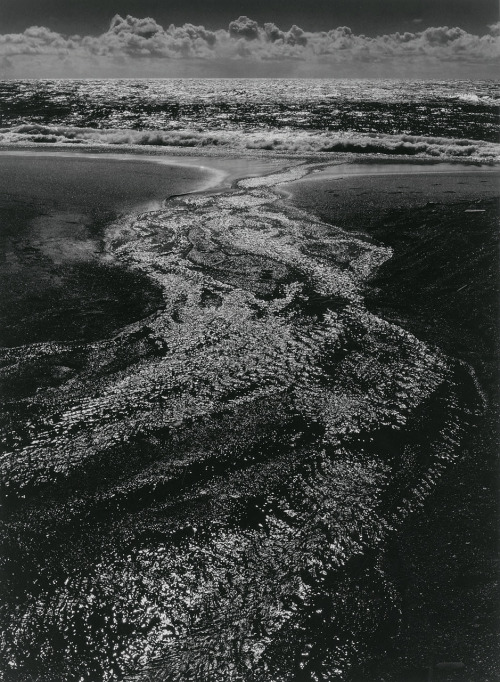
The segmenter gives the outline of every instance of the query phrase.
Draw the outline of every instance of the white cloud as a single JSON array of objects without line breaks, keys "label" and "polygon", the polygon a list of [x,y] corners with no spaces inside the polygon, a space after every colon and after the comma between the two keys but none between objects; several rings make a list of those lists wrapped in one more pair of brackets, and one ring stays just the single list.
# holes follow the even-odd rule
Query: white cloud
[{"label": "white cloud", "polygon": [[257,40],[260,36],[259,25],[254,21],[245,16],[241,16],[236,20],[229,23],[229,36],[234,39],[243,38],[250,40]]},{"label": "white cloud", "polygon": [[155,19],[116,15],[105,33],[98,36],[64,36],[45,27],[30,27],[22,33],[0,35],[0,67],[5,75],[47,77],[65,72],[69,75],[114,75],[138,75],[138,69],[158,76],[167,69],[168,75],[185,75],[186,65],[195,70],[198,63],[201,75],[225,75],[233,69],[230,63],[243,62],[248,65],[248,75],[256,75],[260,63],[289,64],[302,75],[325,75],[325,69],[330,66],[333,75],[338,75],[338,69],[350,70],[361,77],[366,69],[386,69],[389,73],[404,70],[418,73],[419,68],[432,71],[456,66],[457,72],[465,66],[474,66],[493,78],[500,59],[500,23],[490,25],[490,33],[480,36],[471,34],[457,27],[431,27],[422,31],[387,34],[375,37],[354,34],[347,26],[321,32],[308,32],[295,25],[286,31],[271,23],[260,24],[243,15],[230,23],[228,27],[213,31],[192,24],[161,26]]},{"label": "white cloud", "polygon": [[492,24],[488,26],[490,34],[493,36],[499,37],[500,35],[500,21],[497,22]]}]

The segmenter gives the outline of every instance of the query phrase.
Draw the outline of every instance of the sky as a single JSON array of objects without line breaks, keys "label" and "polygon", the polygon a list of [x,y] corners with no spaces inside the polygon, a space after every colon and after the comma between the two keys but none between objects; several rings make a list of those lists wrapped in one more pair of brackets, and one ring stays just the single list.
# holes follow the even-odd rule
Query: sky
[{"label": "sky", "polygon": [[117,77],[263,77],[267,76],[304,77],[498,78],[500,71],[499,0],[218,0],[214,3],[205,0],[27,0],[0,0],[0,78]]}]

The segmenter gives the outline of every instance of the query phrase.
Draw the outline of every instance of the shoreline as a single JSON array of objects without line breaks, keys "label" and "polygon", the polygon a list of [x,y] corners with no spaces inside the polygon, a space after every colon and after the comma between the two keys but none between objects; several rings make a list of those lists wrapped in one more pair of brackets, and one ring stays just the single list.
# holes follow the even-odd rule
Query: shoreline
[{"label": "shoreline", "polygon": [[265,149],[198,146],[191,147],[170,145],[98,144],[32,142],[15,142],[9,143],[1,142],[0,151],[32,151],[36,150],[49,151],[61,151],[68,150],[84,153],[107,154],[105,153],[122,154],[130,153],[149,156],[196,157],[214,159],[248,158],[253,159],[285,159],[324,163],[380,163],[386,164],[401,163],[406,165],[421,164],[433,165],[443,163],[456,165],[500,167],[500,159],[490,158],[481,159],[466,157],[438,157],[423,154],[419,155],[389,154],[369,152],[317,151],[295,151],[274,149],[270,150]]},{"label": "shoreline", "polygon": [[[307,173],[299,180],[315,181],[325,179],[340,179],[352,177],[392,175],[401,172],[411,174],[428,174],[431,168],[439,166],[433,173],[443,174],[475,169],[482,172],[494,172],[500,169],[500,161],[459,158],[444,159],[428,156],[383,155],[370,153],[330,152],[300,153],[296,152],[268,150],[170,147],[138,145],[88,145],[64,143],[49,144],[37,143],[29,144],[0,144],[0,155],[36,155],[101,158],[152,161],[160,164],[184,167],[196,167],[211,173],[215,173],[214,184],[194,191],[196,193],[221,191],[237,187],[239,182],[247,179],[263,177],[298,167],[308,168]],[[385,171],[389,166],[395,166],[399,170]],[[286,188],[279,191],[286,196]]]},{"label": "shoreline", "polygon": [[[240,179],[257,176],[267,170],[270,173],[281,167],[282,163],[269,159],[263,163],[254,161],[249,163],[245,169],[231,159],[223,159],[222,163],[217,163],[217,157],[212,157],[194,154],[146,153],[144,149],[135,148],[132,152],[129,148],[122,150],[110,145],[106,149],[91,147],[83,149],[76,144],[70,151],[67,147],[57,149],[49,148],[28,147],[24,148],[0,146],[0,156],[17,156],[21,157],[38,156],[73,158],[86,158],[126,160],[132,162],[147,162],[170,166],[191,168],[193,167],[214,175],[213,181],[207,181],[206,185],[196,189],[192,192],[201,193],[214,189],[227,189]],[[207,158],[212,159],[209,165],[204,163]],[[250,171],[247,176],[244,171]]]}]

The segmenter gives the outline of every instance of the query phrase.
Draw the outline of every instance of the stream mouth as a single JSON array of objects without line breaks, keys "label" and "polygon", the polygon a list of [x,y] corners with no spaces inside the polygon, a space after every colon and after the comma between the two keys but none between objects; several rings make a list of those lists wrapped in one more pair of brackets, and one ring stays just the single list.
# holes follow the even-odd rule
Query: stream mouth
[{"label": "stream mouth", "polygon": [[[353,235],[281,200],[275,188],[308,173],[306,165],[240,181],[230,190],[179,196],[152,213],[143,213],[105,227],[102,249],[112,261],[147,279],[161,292],[162,304],[155,315],[124,327],[106,339],[77,344],[45,344],[1,349],[0,377],[6,387],[22,386],[5,401],[1,425],[7,448],[0,465],[5,487],[5,523],[2,529],[2,616],[7,634],[2,654],[8,679],[154,680],[216,682],[258,680],[354,680],[360,665],[379,654],[399,627],[401,595],[386,558],[389,544],[458,458],[484,406],[469,368],[368,309],[363,298],[371,278],[394,253],[388,246]],[[60,251],[52,243],[50,254],[53,264]]]}]

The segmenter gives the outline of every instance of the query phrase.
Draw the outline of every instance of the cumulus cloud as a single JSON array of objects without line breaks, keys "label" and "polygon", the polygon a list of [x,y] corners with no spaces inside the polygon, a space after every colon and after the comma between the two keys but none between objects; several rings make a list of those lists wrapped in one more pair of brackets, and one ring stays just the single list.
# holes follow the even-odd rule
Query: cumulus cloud
[{"label": "cumulus cloud", "polygon": [[245,16],[241,16],[236,20],[229,23],[229,36],[232,38],[245,38],[251,40],[259,39],[259,27],[257,23]]},{"label": "cumulus cloud", "polygon": [[181,27],[170,25],[166,30],[150,17],[139,19],[131,16],[123,17],[117,15],[112,19],[109,31],[97,37],[85,37],[80,42],[80,47],[85,51],[104,57],[160,58],[172,59],[192,57],[204,59],[212,57],[211,48],[215,45],[216,37],[214,33],[207,30],[202,26],[195,26],[191,24],[185,24]]},{"label": "cumulus cloud", "polygon": [[488,26],[490,34],[493,36],[499,37],[500,35],[500,21],[497,22],[492,24]]},{"label": "cumulus cloud", "polygon": [[0,35],[0,68],[17,76],[34,56],[40,58],[32,63],[30,75],[51,76],[42,72],[44,67],[61,67],[61,59],[66,66],[90,72],[117,65],[136,76],[135,64],[147,62],[153,68],[169,67],[187,60],[212,65],[223,72],[232,61],[248,63],[249,75],[253,75],[252,66],[268,63],[290,63],[307,65],[313,76],[315,68],[333,68],[349,66],[361,75],[366,65],[378,65],[399,68],[405,64],[417,69],[419,64],[439,66],[443,64],[478,65],[492,74],[500,59],[500,23],[491,25],[488,33],[482,36],[471,34],[458,27],[431,27],[421,31],[388,34],[372,37],[355,34],[346,26],[319,32],[308,32],[295,25],[285,30],[272,23],[259,24],[247,16],[241,16],[230,23],[228,27],[213,31],[191,24],[163,27],[152,17],[140,18],[116,15],[105,33],[97,36],[64,36],[45,27],[33,26],[21,33]]},{"label": "cumulus cloud", "polygon": [[148,17],[140,19],[128,15],[125,19],[117,14],[112,19],[108,33],[117,35],[132,34],[143,37],[145,39],[149,39],[158,34],[163,33],[163,28],[153,19]]}]

